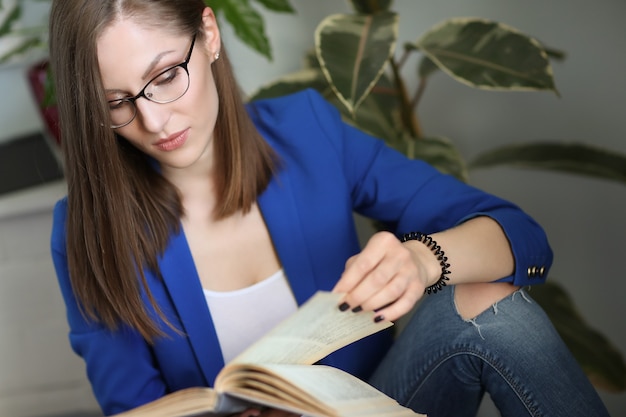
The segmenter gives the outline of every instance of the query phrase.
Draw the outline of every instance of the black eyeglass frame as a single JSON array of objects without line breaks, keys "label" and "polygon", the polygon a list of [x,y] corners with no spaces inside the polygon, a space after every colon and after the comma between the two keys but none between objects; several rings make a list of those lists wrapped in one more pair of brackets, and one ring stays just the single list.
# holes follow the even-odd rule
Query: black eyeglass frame
[{"label": "black eyeglass frame", "polygon": [[[107,103],[118,103],[129,102],[133,108],[133,114],[129,121],[120,125],[111,125],[111,129],[117,129],[129,125],[135,118],[137,114],[137,107],[135,103],[139,98],[144,98],[152,102],[159,104],[165,104],[173,102],[185,95],[189,88],[190,84],[190,76],[188,66],[195,44],[196,36],[194,33],[188,53],[185,59],[182,63],[169,67],[159,73],[147,82],[140,92],[136,95],[132,97],[128,97],[120,99],[110,100]],[[188,80],[186,89],[176,98],[164,101],[159,101],[149,97],[145,92],[146,90],[153,82],[164,74],[178,67],[183,68],[187,74]]]}]

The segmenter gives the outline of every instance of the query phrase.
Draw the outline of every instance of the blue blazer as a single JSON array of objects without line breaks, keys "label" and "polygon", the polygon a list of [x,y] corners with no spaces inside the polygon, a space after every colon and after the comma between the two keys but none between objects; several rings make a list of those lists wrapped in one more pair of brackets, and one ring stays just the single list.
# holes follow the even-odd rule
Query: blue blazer
[{"label": "blue blazer", "polygon": [[[430,233],[447,229],[475,216],[490,216],[501,225],[511,244],[515,259],[515,273],[502,279],[522,286],[539,282],[545,278],[531,272],[533,267],[548,269],[552,261],[552,253],[542,228],[516,206],[440,173],[422,161],[410,160],[366,134],[343,122],[337,110],[314,91],[305,91],[287,97],[260,101],[249,105],[248,110],[259,131],[281,157],[281,167],[258,202],[277,252],[298,304],[303,304],[317,289],[330,290],[342,273],[346,259],[360,250],[353,212],[385,222],[399,235],[411,231]],[[149,346],[135,330],[123,327],[114,332],[83,318],[70,285],[67,263],[65,227],[68,201],[61,199],[55,207],[51,244],[53,260],[66,306],[70,330],[69,337],[72,349],[85,360],[87,372],[95,394],[105,414],[117,413],[153,400],[169,392],[192,386],[210,386],[224,363],[212,321],[183,231],[173,236],[159,262],[162,280],[148,272],[147,277],[150,289],[169,321],[183,332],[177,333],[162,325],[168,335]],[[329,356],[324,362],[364,378],[372,372],[392,342],[390,332],[384,332],[356,343]]]}]

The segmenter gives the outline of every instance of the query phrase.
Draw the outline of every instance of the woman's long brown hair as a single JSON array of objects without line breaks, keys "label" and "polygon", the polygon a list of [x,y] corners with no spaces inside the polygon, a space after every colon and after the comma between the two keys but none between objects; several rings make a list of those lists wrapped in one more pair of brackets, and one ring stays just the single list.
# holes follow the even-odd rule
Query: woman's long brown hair
[{"label": "woman's long brown hair", "polygon": [[[164,252],[171,234],[179,232],[183,208],[177,189],[154,168],[148,158],[109,128],[108,110],[99,71],[96,45],[99,35],[120,16],[131,17],[141,24],[151,25],[175,34],[204,37],[202,30],[202,11],[206,5],[200,0],[53,0],[50,18],[50,57],[58,105],[65,174],[68,187],[67,238],[67,254],[71,285],[85,317],[113,329],[125,324],[135,329],[149,342],[163,333],[154,313],[164,319],[149,290],[144,273],[146,268],[158,274],[157,258]],[[222,48],[219,59],[211,65],[220,102],[214,137],[218,203],[214,216],[224,218],[238,211],[249,211],[258,196],[267,186],[274,168],[275,156],[249,118],[225,50]]]}]

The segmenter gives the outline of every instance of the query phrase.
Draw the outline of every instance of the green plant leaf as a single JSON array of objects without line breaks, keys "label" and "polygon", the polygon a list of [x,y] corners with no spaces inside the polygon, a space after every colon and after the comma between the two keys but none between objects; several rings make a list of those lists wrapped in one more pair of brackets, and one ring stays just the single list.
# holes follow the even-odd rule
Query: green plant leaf
[{"label": "green plant leaf", "polygon": [[35,47],[43,46],[41,40],[37,38],[28,38],[20,41],[13,47],[6,52],[0,56],[0,64],[7,62],[13,58],[13,57],[18,56]]},{"label": "green plant leaf", "polygon": [[382,139],[392,146],[397,146],[401,142],[403,133],[400,114],[400,101],[391,80],[383,74],[376,85],[357,109],[355,114],[351,114],[340,102],[336,102],[336,106],[343,111],[346,117],[351,119],[353,124],[374,136]]},{"label": "green plant leaf", "polygon": [[557,284],[548,282],[544,284],[530,287],[529,294],[544,310],[568,347],[589,378],[596,387],[612,392],[619,392],[626,390],[626,365],[620,352],[608,339],[596,330],[590,327],[576,309],[572,300],[563,288]]},{"label": "green plant leaf", "polygon": [[8,34],[12,31],[12,27],[13,23],[20,19],[22,10],[20,3],[16,3],[8,14],[4,21],[0,24],[0,37]]},{"label": "green plant leaf", "polygon": [[321,67],[319,63],[315,49],[316,48],[313,48],[306,53],[304,59],[304,67],[307,68],[311,68],[319,70],[321,74]]},{"label": "green plant leaf", "polygon": [[468,181],[468,172],[466,164],[460,153],[451,141],[443,137],[431,137],[416,139],[407,134],[407,132],[398,132],[396,138],[390,138],[388,134],[385,140],[387,144],[410,158],[425,161],[443,173],[451,175],[464,182]]},{"label": "green plant leaf", "polygon": [[558,171],[626,183],[626,155],[613,151],[583,143],[561,142],[533,142],[505,146],[483,153],[470,162],[470,168],[484,168],[502,165],[509,165],[526,168],[535,168]]},{"label": "green plant leaf", "polygon": [[[425,79],[435,72],[440,69],[437,64],[430,59],[428,55],[424,54],[421,59],[418,66],[418,76],[423,79]],[[416,44],[412,43],[404,43],[404,49],[406,53],[414,52],[419,50]]]},{"label": "green plant leaf", "polygon": [[262,17],[255,9],[250,6],[249,0],[205,0],[205,4],[212,8],[215,13],[223,12],[224,16],[233,28],[236,36],[245,44],[270,60],[272,59],[271,47],[265,31],[264,21]]},{"label": "green plant leaf", "polygon": [[424,160],[445,174],[449,174],[464,182],[468,182],[468,171],[464,160],[458,150],[451,141],[443,137],[432,137],[416,139],[407,136],[405,142],[407,146],[405,154],[411,158]]},{"label": "green plant leaf", "polygon": [[566,58],[566,53],[563,51],[552,48],[546,47],[544,44],[544,49],[548,57],[553,60],[560,61],[564,61]]},{"label": "green plant leaf", "polygon": [[261,87],[248,98],[253,100],[277,97],[297,92],[308,88],[312,88],[322,93],[330,88],[321,71],[313,69],[305,69],[287,75]]},{"label": "green plant leaf", "polygon": [[42,101],[42,105],[44,108],[49,107],[56,105],[56,99],[55,88],[52,71],[50,64],[46,68],[46,72],[44,82],[44,95]]},{"label": "green plant leaf", "polygon": [[418,76],[423,79],[427,78],[438,70],[439,68],[426,54],[420,61],[418,68]]},{"label": "green plant leaf", "polygon": [[275,12],[282,13],[295,13],[295,9],[291,5],[288,0],[255,0],[261,4],[267,9]]},{"label": "green plant leaf", "polygon": [[393,1],[391,0],[350,0],[354,10],[358,13],[365,14],[371,14],[384,11],[389,11],[391,5]]},{"label": "green plant leaf", "polygon": [[444,21],[427,32],[417,40],[416,46],[444,71],[457,80],[472,87],[497,90],[550,90],[556,92],[552,71],[547,54],[539,42],[506,25],[481,19],[456,18]]},{"label": "green plant leaf", "polygon": [[395,13],[384,12],[371,15],[350,15],[342,14],[332,15],[324,19],[317,28],[315,32],[315,43],[317,55],[324,74],[341,102],[353,114],[381,76],[384,70],[386,62],[391,56],[394,51],[398,26],[398,18]]}]

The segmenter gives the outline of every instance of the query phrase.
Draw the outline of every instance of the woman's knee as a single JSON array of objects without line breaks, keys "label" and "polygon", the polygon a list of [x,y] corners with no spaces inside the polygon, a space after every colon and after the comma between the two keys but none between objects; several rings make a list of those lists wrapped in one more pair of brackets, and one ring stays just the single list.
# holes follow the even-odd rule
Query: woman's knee
[{"label": "woman's knee", "polygon": [[465,320],[473,319],[492,306],[519,289],[519,287],[509,283],[473,283],[471,284],[459,284],[455,286],[454,300],[458,314]]}]

